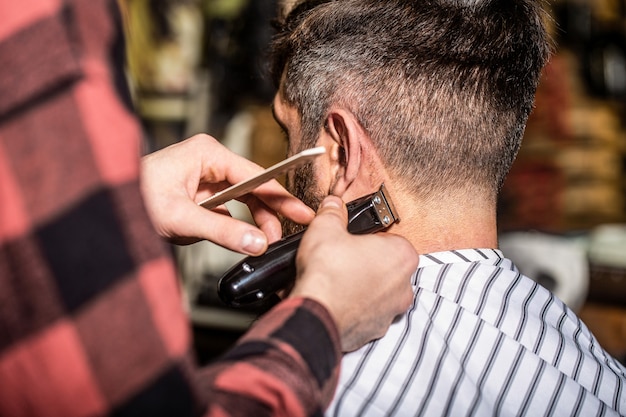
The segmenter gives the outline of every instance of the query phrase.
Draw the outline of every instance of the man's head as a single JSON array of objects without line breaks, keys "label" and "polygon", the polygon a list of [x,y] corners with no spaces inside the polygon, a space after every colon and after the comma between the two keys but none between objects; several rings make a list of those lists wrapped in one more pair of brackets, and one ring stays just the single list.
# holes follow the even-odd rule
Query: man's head
[{"label": "man's head", "polygon": [[[385,170],[407,190],[423,200],[435,199],[443,193],[480,193],[493,202],[519,148],[526,121],[531,110],[540,73],[549,52],[542,11],[536,0],[310,0],[296,4],[279,23],[279,30],[273,45],[272,69],[275,82],[280,88],[274,106],[279,107],[283,124],[288,128],[291,153],[315,145],[324,134],[335,135],[340,143],[345,133],[357,133],[370,142]],[[310,170],[296,174],[296,195],[312,197],[311,204],[327,193],[348,188],[352,179],[348,159],[354,156],[349,143],[343,143],[336,150],[338,164],[347,164],[345,168],[320,174]]]}]

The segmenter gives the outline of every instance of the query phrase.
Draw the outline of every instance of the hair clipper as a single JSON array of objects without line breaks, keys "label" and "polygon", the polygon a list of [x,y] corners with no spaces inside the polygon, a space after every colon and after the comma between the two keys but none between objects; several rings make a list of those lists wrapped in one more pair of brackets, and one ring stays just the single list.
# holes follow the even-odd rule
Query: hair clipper
[{"label": "hair clipper", "polygon": [[[271,244],[263,255],[255,257],[247,257],[227,271],[218,282],[218,294],[222,301],[233,307],[240,307],[267,300],[277,292],[288,287],[293,284],[296,274],[295,258],[304,230]],[[354,234],[361,234],[374,233],[385,229],[400,220],[393,205],[387,194],[383,183],[377,192],[360,198],[347,204],[348,216],[348,231]]]}]

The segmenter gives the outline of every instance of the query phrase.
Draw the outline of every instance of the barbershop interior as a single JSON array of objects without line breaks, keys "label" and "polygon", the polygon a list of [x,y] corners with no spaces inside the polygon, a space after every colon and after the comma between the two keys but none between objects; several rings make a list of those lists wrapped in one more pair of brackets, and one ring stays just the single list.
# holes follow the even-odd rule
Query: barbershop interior
[{"label": "barbershop interior", "polygon": [[[555,43],[554,54],[544,70],[521,149],[502,190],[498,207],[500,248],[519,266],[520,271],[550,290],[580,316],[607,351],[626,365],[626,0],[552,0],[546,3],[553,20],[549,24]],[[136,110],[144,126],[146,152],[151,152],[203,131],[216,137],[230,149],[266,168],[285,158],[287,142],[273,118],[270,104],[275,92],[264,65],[265,50],[272,37],[272,22],[280,3],[275,0],[123,0],[127,34],[128,74]],[[268,306],[253,304],[238,308],[228,307],[217,292],[218,281],[231,266],[241,261],[244,256],[204,241],[175,249],[181,283],[192,325],[198,362],[207,364],[230,347]],[[234,201],[227,204],[233,216],[249,219],[246,207]]]}]

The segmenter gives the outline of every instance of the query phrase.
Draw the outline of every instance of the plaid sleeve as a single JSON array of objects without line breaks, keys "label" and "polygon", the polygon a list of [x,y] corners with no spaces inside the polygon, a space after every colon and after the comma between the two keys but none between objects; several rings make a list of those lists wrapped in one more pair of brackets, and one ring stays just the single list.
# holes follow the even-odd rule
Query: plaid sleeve
[{"label": "plaid sleeve", "polygon": [[[100,415],[173,416],[200,415],[214,391],[206,383],[199,384],[190,351],[191,340],[169,251],[153,230],[141,199],[138,181],[141,131],[118,89],[120,78],[111,61],[122,42],[115,0],[30,0],[23,2],[0,0],[0,416],[96,416]],[[311,336],[323,339],[319,354],[328,355],[326,368],[333,369],[338,357],[333,325],[320,307],[304,303],[282,307],[260,323],[257,337],[277,347],[271,352],[283,352],[297,370],[292,379],[297,391],[316,398],[328,398],[327,372],[310,374],[319,360],[311,361],[311,352],[301,345],[292,324],[308,313],[316,330]],[[268,355],[265,368],[252,363],[253,374],[262,380],[275,381],[286,372],[285,360]],[[312,374],[320,387],[300,389]],[[293,387],[281,387],[284,398],[293,398]],[[244,354],[236,363],[255,362]],[[225,396],[214,396],[208,402],[221,401]],[[238,375],[244,385],[249,375]],[[228,372],[221,375],[233,382]]]},{"label": "plaid sleeve", "polygon": [[4,0],[0,2],[0,245],[0,415],[7,416],[198,415],[201,402],[195,388],[188,325],[182,307],[173,264],[167,248],[153,230],[141,199],[138,181],[141,130],[117,89],[118,80],[110,57],[122,41],[115,0],[29,0],[28,4]]},{"label": "plaid sleeve", "polygon": [[284,301],[268,313],[222,358],[199,375],[200,385],[212,400],[206,415],[241,416],[320,416],[331,401],[336,385],[341,357],[339,336],[329,314],[322,306],[311,300],[298,298]]}]

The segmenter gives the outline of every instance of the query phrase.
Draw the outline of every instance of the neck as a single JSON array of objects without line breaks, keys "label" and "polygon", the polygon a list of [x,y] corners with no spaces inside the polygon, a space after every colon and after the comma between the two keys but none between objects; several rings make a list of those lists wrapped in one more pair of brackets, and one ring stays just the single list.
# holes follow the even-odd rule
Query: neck
[{"label": "neck", "polygon": [[400,222],[392,226],[388,231],[402,236],[411,242],[418,253],[423,254],[456,249],[479,248],[497,248],[496,206],[492,199],[486,198],[480,193],[464,193],[460,195],[453,195],[437,197],[436,201],[422,201],[412,193],[397,189],[393,191],[391,197],[400,217]]}]

